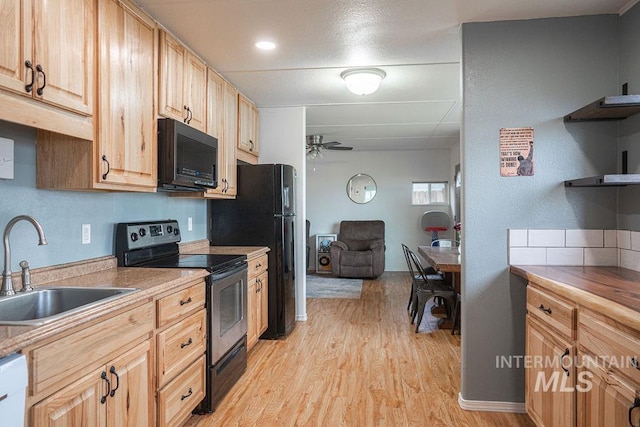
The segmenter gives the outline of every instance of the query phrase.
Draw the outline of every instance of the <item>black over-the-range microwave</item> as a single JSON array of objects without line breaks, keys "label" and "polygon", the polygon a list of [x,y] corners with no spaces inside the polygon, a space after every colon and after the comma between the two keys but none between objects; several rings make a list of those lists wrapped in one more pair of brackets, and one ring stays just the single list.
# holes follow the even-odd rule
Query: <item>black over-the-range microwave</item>
[{"label": "black over-the-range microwave", "polygon": [[214,137],[202,132],[174,119],[163,118],[158,120],[158,189],[165,191],[201,191],[205,188],[217,188],[217,156],[218,140]]}]

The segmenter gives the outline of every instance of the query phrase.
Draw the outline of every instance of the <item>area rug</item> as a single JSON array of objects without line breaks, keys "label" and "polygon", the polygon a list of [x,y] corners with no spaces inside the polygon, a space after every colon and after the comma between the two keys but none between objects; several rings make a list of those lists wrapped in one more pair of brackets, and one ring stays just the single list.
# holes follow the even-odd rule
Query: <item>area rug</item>
[{"label": "area rug", "polygon": [[326,275],[308,275],[306,277],[306,288],[307,298],[346,298],[359,299],[361,295],[363,279],[354,279],[338,278]]}]

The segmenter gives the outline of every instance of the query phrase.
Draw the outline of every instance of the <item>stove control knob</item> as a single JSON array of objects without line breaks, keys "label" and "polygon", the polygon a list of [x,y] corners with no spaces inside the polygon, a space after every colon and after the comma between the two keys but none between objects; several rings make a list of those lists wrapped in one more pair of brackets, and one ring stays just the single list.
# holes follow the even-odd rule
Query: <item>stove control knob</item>
[{"label": "stove control knob", "polygon": [[144,237],[146,234],[146,230],[144,228],[140,228],[138,232],[140,237]]},{"label": "stove control knob", "polygon": [[180,234],[180,232],[178,228],[175,228],[174,231],[174,235],[176,235],[176,236]]},{"label": "stove control knob", "polygon": [[138,234],[135,232],[131,233],[131,237],[130,235],[132,241],[134,242],[138,240]]},{"label": "stove control knob", "polygon": [[170,235],[173,231],[173,227],[170,225],[168,225],[167,227],[167,231]]}]

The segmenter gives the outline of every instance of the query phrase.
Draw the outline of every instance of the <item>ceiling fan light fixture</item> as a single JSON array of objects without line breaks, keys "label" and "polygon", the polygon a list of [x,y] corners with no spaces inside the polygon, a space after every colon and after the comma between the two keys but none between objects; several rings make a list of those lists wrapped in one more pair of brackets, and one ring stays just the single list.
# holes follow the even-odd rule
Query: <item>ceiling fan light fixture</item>
[{"label": "ceiling fan light fixture", "polygon": [[357,95],[366,95],[371,94],[377,91],[386,74],[383,70],[376,68],[358,68],[354,69],[348,69],[341,73],[342,78],[351,92]]},{"label": "ceiling fan light fixture", "polygon": [[308,151],[306,155],[307,159],[320,159],[324,158],[324,156],[321,151],[319,146],[311,146]]}]

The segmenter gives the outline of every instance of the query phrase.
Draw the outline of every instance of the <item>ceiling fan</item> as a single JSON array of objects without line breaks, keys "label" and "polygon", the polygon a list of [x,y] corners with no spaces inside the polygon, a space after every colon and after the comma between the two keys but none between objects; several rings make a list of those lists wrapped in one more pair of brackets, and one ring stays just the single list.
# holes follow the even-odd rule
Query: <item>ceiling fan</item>
[{"label": "ceiling fan", "polygon": [[323,156],[321,150],[337,150],[348,151],[353,149],[353,147],[341,146],[341,143],[336,141],[328,142],[322,142],[324,136],[320,135],[307,135],[306,140],[307,158],[322,158]]}]

